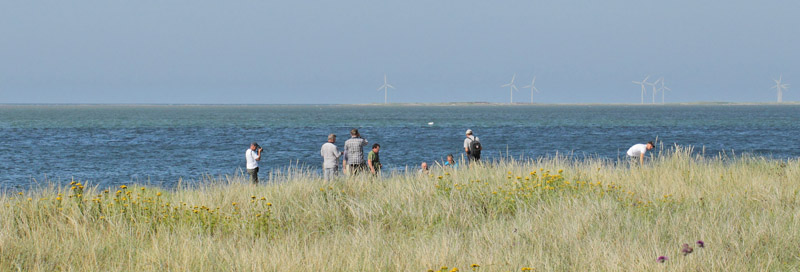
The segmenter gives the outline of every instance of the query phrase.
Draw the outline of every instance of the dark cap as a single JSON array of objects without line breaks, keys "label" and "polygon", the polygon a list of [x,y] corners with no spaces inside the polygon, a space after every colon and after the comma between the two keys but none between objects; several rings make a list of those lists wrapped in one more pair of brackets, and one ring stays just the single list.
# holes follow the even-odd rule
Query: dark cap
[{"label": "dark cap", "polygon": [[254,146],[259,146],[257,142],[252,142],[251,145]]}]

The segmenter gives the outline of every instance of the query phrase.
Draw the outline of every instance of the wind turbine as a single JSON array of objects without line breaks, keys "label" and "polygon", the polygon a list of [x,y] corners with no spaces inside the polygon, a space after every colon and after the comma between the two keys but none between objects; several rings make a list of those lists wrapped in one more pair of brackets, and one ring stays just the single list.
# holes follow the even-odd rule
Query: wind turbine
[{"label": "wind turbine", "polygon": [[658,90],[658,91],[662,93],[662,104],[664,104],[664,92],[667,90],[671,91],[671,89],[665,86],[665,83],[663,77],[660,79],[661,85]]},{"label": "wind turbine", "polygon": [[663,77],[658,79],[655,82],[651,83],[645,83],[648,85],[652,87],[652,100],[651,104],[655,104],[655,96],[657,91],[656,86],[662,79],[663,81]]},{"label": "wind turbine", "polygon": [[510,87],[510,104],[513,104],[513,91],[516,90],[518,91],[517,87],[514,84],[514,82],[516,74],[514,74],[510,83],[503,85],[500,86],[503,87]]},{"label": "wind turbine", "polygon": [[773,81],[777,84],[771,88],[777,89],[777,101],[778,103],[782,103],[782,95],[784,90],[788,89],[789,84],[783,84],[781,83],[782,79],[782,75],[780,75],[779,79]]},{"label": "wind turbine", "polygon": [[384,104],[387,104],[387,98],[388,88],[396,89],[393,86],[387,83],[387,77],[385,73],[384,78],[384,84],[376,90],[379,90],[384,89],[385,97]]},{"label": "wind turbine", "polygon": [[645,81],[648,79],[649,79],[649,75],[645,77],[645,79],[640,82],[635,81],[631,81],[635,84],[637,84],[641,86],[641,104],[643,104],[644,95],[646,91],[645,88],[645,84],[649,84]]},{"label": "wind turbine", "polygon": [[535,75],[530,85],[522,87],[525,89],[530,88],[531,90],[531,102],[529,103],[533,104],[533,94],[535,90],[538,94],[539,90],[535,87],[535,82],[536,78]]}]

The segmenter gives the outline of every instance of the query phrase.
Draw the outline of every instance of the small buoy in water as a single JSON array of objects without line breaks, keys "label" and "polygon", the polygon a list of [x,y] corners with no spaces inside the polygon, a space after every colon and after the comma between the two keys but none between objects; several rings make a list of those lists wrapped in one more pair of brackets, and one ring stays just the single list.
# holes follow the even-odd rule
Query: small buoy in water
[{"label": "small buoy in water", "polygon": [[434,122],[428,122],[428,125],[434,125]]}]

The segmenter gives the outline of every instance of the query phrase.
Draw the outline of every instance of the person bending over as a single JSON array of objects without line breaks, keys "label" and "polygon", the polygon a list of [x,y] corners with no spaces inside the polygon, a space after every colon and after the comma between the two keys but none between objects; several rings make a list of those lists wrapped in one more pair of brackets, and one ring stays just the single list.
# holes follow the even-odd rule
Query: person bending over
[{"label": "person bending over", "polygon": [[639,158],[640,166],[644,165],[643,164],[644,157],[646,152],[653,149],[654,145],[652,141],[651,141],[646,144],[636,144],[629,148],[627,152],[627,155],[633,159],[637,157]]}]

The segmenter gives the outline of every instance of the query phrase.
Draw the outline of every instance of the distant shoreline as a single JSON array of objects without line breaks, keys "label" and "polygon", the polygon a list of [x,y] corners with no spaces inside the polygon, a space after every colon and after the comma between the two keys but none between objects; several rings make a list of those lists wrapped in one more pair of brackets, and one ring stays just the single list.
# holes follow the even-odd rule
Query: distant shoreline
[{"label": "distant shoreline", "polygon": [[532,104],[528,103],[516,103],[512,104],[504,103],[476,102],[443,102],[441,103],[390,103],[386,104],[380,103],[358,104],[215,104],[189,103],[185,104],[175,103],[0,103],[0,107],[31,106],[152,106],[156,107],[167,106],[219,106],[223,107],[228,106],[412,106],[513,106],[616,106],[771,106],[800,105],[800,102],[785,102],[781,103],[771,102],[689,102],[658,104],[620,103],[536,103]]}]

